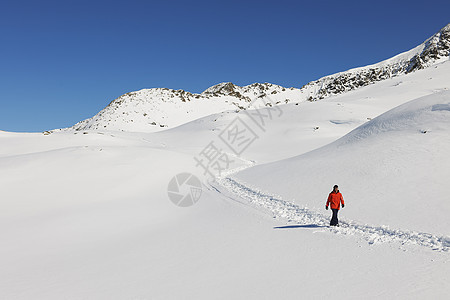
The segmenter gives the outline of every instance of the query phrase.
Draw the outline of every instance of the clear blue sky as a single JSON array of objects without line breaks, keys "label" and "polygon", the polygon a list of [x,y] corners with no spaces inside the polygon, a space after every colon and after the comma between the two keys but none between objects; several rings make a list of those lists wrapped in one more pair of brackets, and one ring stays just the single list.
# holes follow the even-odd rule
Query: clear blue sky
[{"label": "clear blue sky", "polygon": [[269,82],[288,87],[299,87],[322,76],[355,67],[377,62],[413,48],[450,22],[450,1],[283,1],[101,1],[45,1],[3,1],[0,7],[0,88],[0,130],[15,131],[40,131],[70,126],[83,119],[93,116],[111,101],[124,93],[145,88],[162,87],[200,92],[217,83],[227,81],[242,85],[258,82]]}]

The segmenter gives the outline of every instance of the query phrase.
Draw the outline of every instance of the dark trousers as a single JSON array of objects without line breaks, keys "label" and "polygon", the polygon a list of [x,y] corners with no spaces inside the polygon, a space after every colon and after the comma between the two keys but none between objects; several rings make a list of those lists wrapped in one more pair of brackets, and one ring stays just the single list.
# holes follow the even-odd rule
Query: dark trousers
[{"label": "dark trousers", "polygon": [[338,211],[340,210],[336,209],[332,209],[332,217],[330,222],[330,226],[337,226],[338,224]]}]

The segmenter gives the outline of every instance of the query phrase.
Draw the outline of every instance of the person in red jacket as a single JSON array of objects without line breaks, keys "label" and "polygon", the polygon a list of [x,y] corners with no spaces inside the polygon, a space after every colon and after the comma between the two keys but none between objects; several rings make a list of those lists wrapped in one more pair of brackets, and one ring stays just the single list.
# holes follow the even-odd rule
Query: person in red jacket
[{"label": "person in red jacket", "polygon": [[329,204],[333,213],[332,218],[330,222],[330,226],[339,226],[338,221],[338,217],[337,217],[339,209],[340,209],[340,204],[342,204],[342,208],[344,208],[344,200],[342,194],[339,192],[338,185],[333,186],[333,191],[329,194],[328,199],[326,203],[326,210],[328,210],[328,208]]}]

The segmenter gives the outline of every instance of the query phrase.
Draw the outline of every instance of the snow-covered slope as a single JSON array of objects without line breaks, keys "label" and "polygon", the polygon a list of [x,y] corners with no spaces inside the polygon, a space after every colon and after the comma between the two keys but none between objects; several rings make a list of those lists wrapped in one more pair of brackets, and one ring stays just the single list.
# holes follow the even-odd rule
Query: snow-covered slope
[{"label": "snow-covered slope", "polygon": [[448,181],[450,174],[450,91],[444,91],[408,102],[364,124],[338,140],[326,146],[308,153],[280,161],[251,168],[237,174],[237,178],[252,185],[277,194],[298,204],[322,211],[327,194],[334,184],[338,184],[347,202],[343,215],[353,220],[376,225],[384,224],[396,228],[405,228],[437,234],[450,236],[450,204],[448,192]]},{"label": "snow-covered slope", "polygon": [[307,84],[300,89],[294,88],[286,88],[268,83],[256,83],[242,87],[229,83],[222,83],[209,88],[200,94],[195,94],[182,90],[174,90],[163,88],[144,89],[139,91],[127,93],[112,101],[107,107],[91,118],[82,121],[74,125],[71,129],[78,130],[109,130],[124,131],[153,132],[175,127],[182,124],[211,114],[229,110],[239,110],[255,108],[251,103],[257,103],[255,107],[287,104],[292,102],[315,101],[334,95],[343,93],[384,80],[428,67],[443,60],[448,60],[450,45],[450,23],[416,48],[379,63],[323,77]]},{"label": "snow-covered slope", "polygon": [[[180,171],[199,172],[192,164],[192,154],[183,154],[186,148],[172,147],[168,150],[154,142],[153,134],[118,133],[114,134],[58,132],[47,136],[40,134],[13,134],[0,132],[0,226],[0,234],[3,242],[0,248],[0,299],[264,299],[333,298],[344,299],[368,299],[367,295],[400,299],[421,298],[444,299],[450,291],[447,279],[449,270],[448,253],[431,251],[427,248],[385,243],[371,245],[358,237],[344,238],[337,232],[312,224],[287,227],[280,221],[240,203],[213,190],[204,189],[202,199],[194,206],[185,209],[173,205],[167,197],[167,182]],[[184,131],[184,147],[189,142],[191,133]],[[331,268],[336,269],[339,276],[325,276]],[[268,157],[276,148],[276,140],[272,149],[268,150]],[[348,208],[355,204],[349,201]]]},{"label": "snow-covered slope", "polygon": [[[395,77],[347,92],[329,97],[320,101],[295,103],[260,110],[261,114],[267,115],[266,120],[264,131],[257,127],[248,114],[258,115],[257,111],[234,111],[216,114],[192,121],[175,128],[152,134],[151,140],[174,147],[187,150],[184,137],[188,134],[191,147],[205,147],[208,141],[216,140],[218,134],[224,130],[237,116],[254,130],[258,137],[242,154],[244,158],[256,161],[258,164],[270,162],[287,158],[307,152],[332,142],[379,115],[395,107],[417,98],[450,89],[450,61],[446,60],[432,67]],[[216,143],[225,149],[229,148],[219,140]]]}]

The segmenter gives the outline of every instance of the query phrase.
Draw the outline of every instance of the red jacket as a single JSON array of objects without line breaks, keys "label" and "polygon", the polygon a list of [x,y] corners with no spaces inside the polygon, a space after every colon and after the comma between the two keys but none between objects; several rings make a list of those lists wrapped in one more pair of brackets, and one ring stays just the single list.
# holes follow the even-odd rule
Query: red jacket
[{"label": "red jacket", "polygon": [[326,205],[328,207],[330,203],[331,210],[332,209],[340,209],[340,204],[344,205],[344,200],[342,195],[339,191],[336,193],[333,191],[329,194],[328,199]]}]

